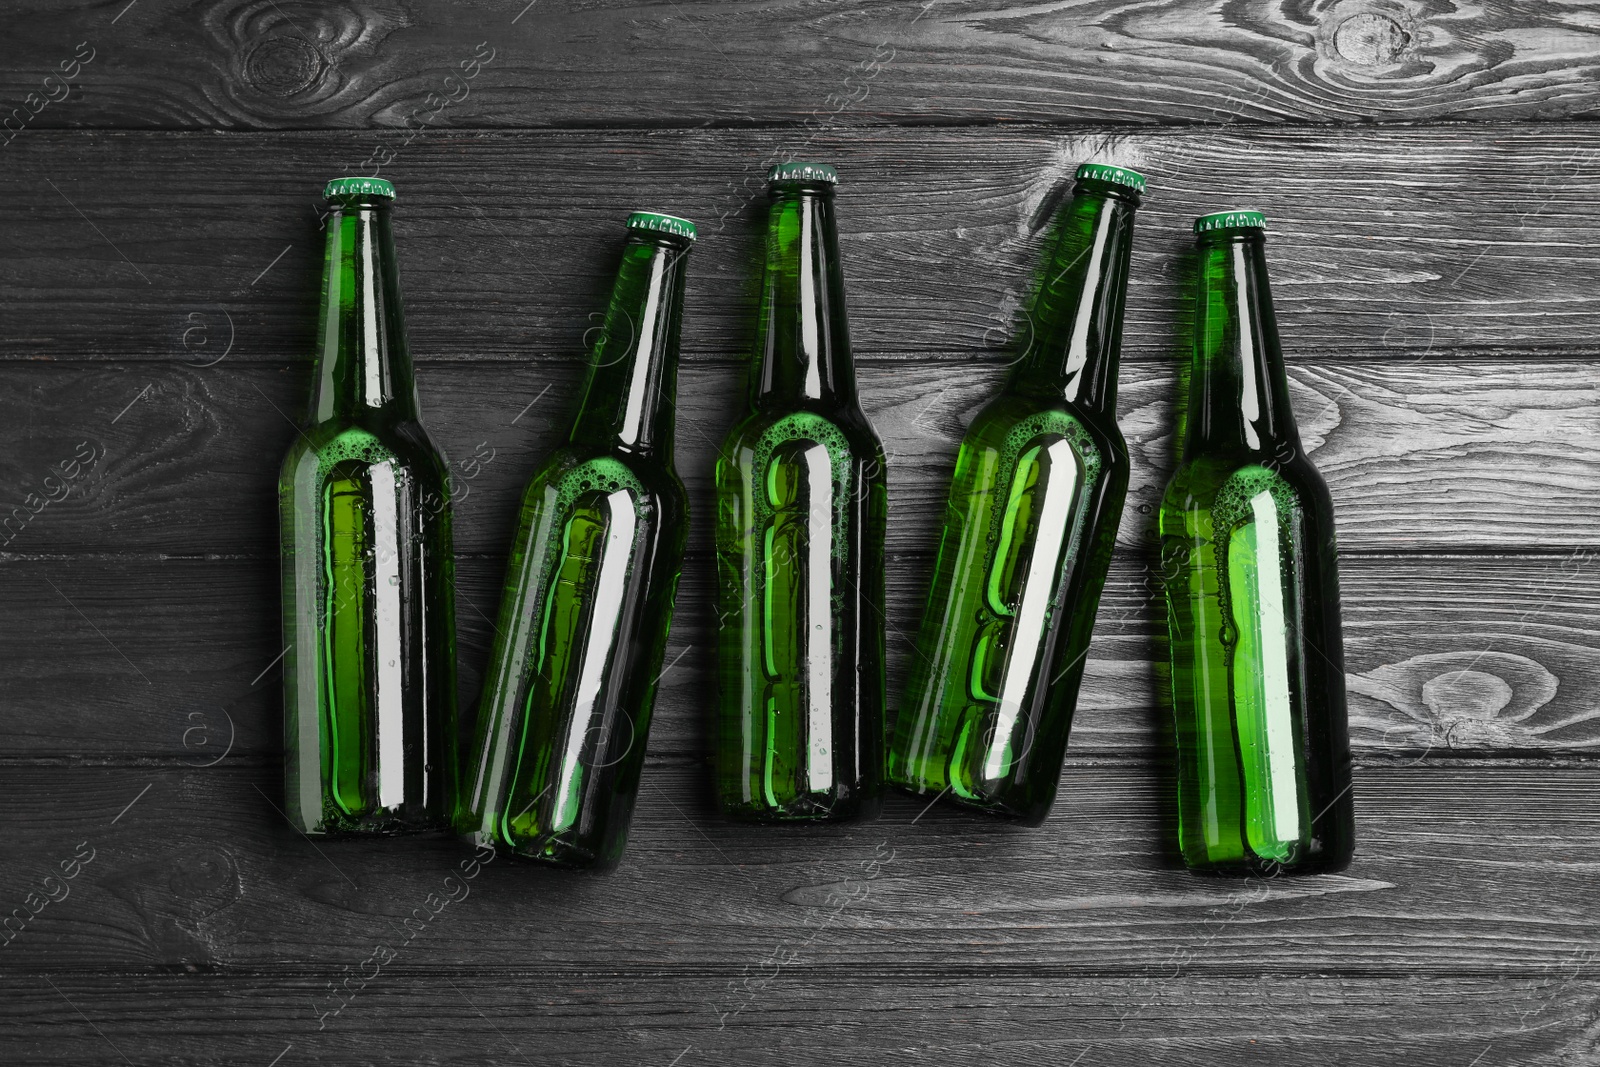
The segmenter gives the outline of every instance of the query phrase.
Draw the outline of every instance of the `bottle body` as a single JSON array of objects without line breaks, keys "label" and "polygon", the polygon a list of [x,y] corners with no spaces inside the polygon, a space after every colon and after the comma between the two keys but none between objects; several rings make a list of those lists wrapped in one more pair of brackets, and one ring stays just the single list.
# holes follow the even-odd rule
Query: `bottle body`
[{"label": "bottle body", "polygon": [[1144,179],[1119,169],[1115,176],[1137,186],[1102,181],[1085,165],[1072,199],[1061,214],[1017,344],[1023,349],[1003,392],[975,418],[961,445],[908,684],[888,749],[889,780],[917,794],[935,794],[955,804],[1036,824],[1046,817],[1055,797],[1098,604],[1106,577],[1130,477],[1127,450],[1115,420],[1116,367],[1135,207]]},{"label": "bottle body", "polygon": [[557,866],[606,869],[621,858],[638,789],[687,535],[688,499],[671,461],[671,426],[687,241],[649,230],[630,230],[604,328],[591,356],[585,398],[568,444],[540,465],[523,497],[478,718],[474,768],[463,780],[455,817],[457,832],[474,843]]},{"label": "bottle body", "polygon": [[802,410],[780,415],[758,412],[739,424],[727,440],[717,466],[718,662],[719,710],[716,744],[716,781],[720,808],[727,817],[757,821],[844,819],[875,815],[880,805],[884,692],[884,549],[887,497],[881,446],[868,426]]},{"label": "bottle body", "polygon": [[1181,465],[1166,492],[1160,513],[1163,576],[1167,601],[1178,791],[1179,847],[1189,868],[1222,873],[1267,873],[1340,869],[1349,861],[1353,840],[1339,598],[1331,498],[1319,474],[1302,458],[1288,464],[1262,464],[1257,457],[1202,457]]},{"label": "bottle body", "polygon": [[631,463],[612,452],[568,446],[549,458],[530,482],[523,498],[481,707],[478,760],[457,828],[476,843],[561,866],[607,868],[620,860],[640,780],[657,683],[661,672],[687,529],[686,496],[675,475]]},{"label": "bottle body", "polygon": [[961,445],[909,682],[889,751],[890,780],[918,794],[941,794],[955,803],[1037,824],[1045,818],[1056,794],[1079,686],[1128,484],[1130,462],[1116,425],[1101,426],[1060,405],[1004,394],[978,414]]},{"label": "bottle body", "polygon": [[311,421],[291,446],[281,469],[280,502],[285,658],[286,810],[291,822],[305,834],[404,832],[444,828],[454,769],[455,676],[453,563],[447,474],[443,457],[429,440],[417,416],[385,201],[364,199],[339,204],[329,218],[328,261],[322,316],[324,342]]},{"label": "bottle body", "polygon": [[884,545],[887,501],[885,459],[881,444],[856,399],[832,206],[833,170],[814,164],[791,164],[774,170],[761,314],[748,411],[726,438],[717,465],[718,655],[714,774],[718,806],[726,818],[764,822],[821,821],[875,816],[881,804],[884,714]]},{"label": "bottle body", "polygon": [[1329,871],[1345,867],[1353,851],[1353,817],[1333,510],[1326,485],[1298,444],[1267,286],[1260,229],[1249,227],[1203,237],[1188,441],[1159,513],[1163,581],[1167,603],[1178,795],[1178,842],[1186,866],[1205,873],[1266,874]]}]

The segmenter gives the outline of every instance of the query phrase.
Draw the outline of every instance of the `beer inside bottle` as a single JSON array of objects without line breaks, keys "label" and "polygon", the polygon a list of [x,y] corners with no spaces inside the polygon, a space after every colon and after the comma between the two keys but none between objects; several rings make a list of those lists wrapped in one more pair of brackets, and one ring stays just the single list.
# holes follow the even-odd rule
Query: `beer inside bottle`
[{"label": "beer inside bottle", "polygon": [[717,464],[718,673],[715,775],[720,808],[728,817],[758,821],[827,820],[875,814],[881,801],[884,688],[884,556],[886,481],[883,448],[857,401],[834,216],[835,169],[820,164],[790,163],[772,168],[763,291],[746,414],[729,433]]},{"label": "beer inside bottle", "polygon": [[696,232],[691,223],[671,216],[639,212],[629,217],[621,261],[603,326],[591,349],[584,397],[567,443],[540,466],[524,493],[478,719],[475,766],[466,779],[456,816],[457,830],[474,843],[560,866],[607,868],[622,854],[638,787],[687,534],[687,499],[672,460],[676,370],[687,256]]},{"label": "beer inside bottle", "polygon": [[422,427],[405,331],[390,221],[393,187],[382,179],[350,178],[329,182],[326,257],[318,336],[319,351],[310,416],[284,460],[280,482],[285,691],[287,812],[292,824],[306,834],[409,831],[446,827],[455,761],[455,669],[450,501],[445,461]]},{"label": "beer inside bottle", "polygon": [[1092,628],[1125,498],[1130,462],[1115,416],[1118,357],[1134,217],[1145,183],[1140,174],[1121,168],[1088,164],[1078,168],[1072,197],[1054,222],[1047,255],[1016,338],[1014,366],[999,396],[976,416],[960,447],[931,586],[911,670],[887,756],[889,780],[911,791],[1036,824],[1045,818],[1055,797]]},{"label": "beer inside bottle", "polygon": [[1264,221],[1258,212],[1233,210],[1198,219],[1198,296],[1184,449],[1161,509],[1162,574],[1168,607],[1179,802],[1179,844],[1186,864],[1194,870],[1223,873],[1323,871],[1344,867],[1353,851],[1353,812],[1331,494],[1299,445],[1266,275]]}]

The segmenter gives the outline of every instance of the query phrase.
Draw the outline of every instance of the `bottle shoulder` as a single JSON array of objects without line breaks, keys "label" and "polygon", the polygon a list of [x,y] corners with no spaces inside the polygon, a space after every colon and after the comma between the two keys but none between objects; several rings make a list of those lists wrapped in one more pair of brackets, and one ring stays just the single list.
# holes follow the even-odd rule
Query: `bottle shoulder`
[{"label": "bottle shoulder", "polygon": [[296,442],[312,450],[335,448],[354,442],[363,442],[398,453],[420,447],[433,451],[437,450],[420,420],[413,418],[359,418],[335,417],[301,426]]},{"label": "bottle shoulder", "polygon": [[1054,434],[1067,437],[1081,453],[1092,453],[1098,465],[1107,470],[1128,471],[1129,461],[1125,440],[1114,419],[1101,419],[1063,400],[1003,391],[982,408],[973,419],[963,438],[963,452],[990,450],[1004,453],[1015,451],[1041,434]]},{"label": "bottle shoulder", "polygon": [[529,503],[541,502],[545,505],[570,506],[580,497],[593,493],[626,494],[643,514],[660,515],[666,523],[678,523],[688,510],[687,492],[672,465],[621,452],[568,444],[551,453],[537,469],[528,484],[525,495]]},{"label": "bottle shoulder", "polygon": [[756,407],[750,411],[727,433],[718,462],[718,468],[756,466],[770,450],[788,442],[810,442],[822,445],[837,457],[847,456],[881,471],[884,461],[883,447],[873,427],[859,407],[828,412],[805,408],[782,411]]},{"label": "bottle shoulder", "polygon": [[1331,520],[1332,506],[1331,495],[1323,477],[1303,452],[1296,448],[1269,454],[1245,452],[1204,453],[1182,459],[1168,484],[1163,500],[1163,512],[1194,512],[1215,510],[1219,499],[1268,492],[1282,502],[1292,502],[1302,511]]},{"label": "bottle shoulder", "polygon": [[446,471],[444,455],[433,443],[420,423],[414,420],[377,424],[352,420],[328,420],[301,429],[292,442],[282,465],[282,475],[302,477],[315,470],[325,477],[348,465],[369,466],[384,465],[405,468],[415,477],[431,481],[442,480]]}]

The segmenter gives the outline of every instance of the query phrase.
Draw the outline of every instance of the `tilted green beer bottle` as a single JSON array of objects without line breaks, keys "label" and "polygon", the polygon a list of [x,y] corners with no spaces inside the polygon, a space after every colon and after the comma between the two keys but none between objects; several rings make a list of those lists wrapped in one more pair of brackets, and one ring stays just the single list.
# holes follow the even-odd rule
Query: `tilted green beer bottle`
[{"label": "tilted green beer bottle", "polygon": [[1125,497],[1130,464],[1115,412],[1119,349],[1135,211],[1145,186],[1143,177],[1127,169],[1085,163],[1077,169],[1072,197],[1055,222],[1051,246],[1017,339],[1018,359],[1000,395],[975,417],[959,452],[934,574],[907,689],[888,751],[889,780],[918,794],[937,793],[960,805],[1037,824],[1047,816],[1057,788],[1087,651]]},{"label": "tilted green beer bottle", "polygon": [[828,820],[875,814],[881,802],[884,695],[884,555],[886,483],[883,448],[857,401],[834,216],[834,168],[793,162],[772,168],[763,292],[751,369],[749,410],[730,432],[717,465],[719,651],[715,773],[720,808],[728,817],[757,821]]},{"label": "tilted green beer bottle", "polygon": [[1224,874],[1336,870],[1347,863],[1353,851],[1353,817],[1332,497],[1299,443],[1264,265],[1264,218],[1254,211],[1232,211],[1199,218],[1198,292],[1185,445],[1161,507],[1162,570],[1168,606],[1178,785],[1179,845],[1190,868]]},{"label": "tilted green beer bottle", "polygon": [[280,481],[285,693],[287,815],[304,834],[346,832],[388,833],[446,827],[455,766],[455,658],[453,564],[447,467],[422,426],[404,324],[390,218],[393,187],[383,179],[349,178],[329,182],[324,288],[319,320],[317,375],[309,420],[284,459]]},{"label": "tilted green beer bottle", "polygon": [[610,867],[621,857],[635,800],[687,536],[688,502],[673,463],[673,429],[679,336],[687,258],[696,230],[685,219],[637,212],[628,219],[622,258],[602,328],[592,346],[584,397],[567,443],[540,466],[524,494],[478,720],[475,767],[464,779],[456,829],[474,843],[567,867]]}]

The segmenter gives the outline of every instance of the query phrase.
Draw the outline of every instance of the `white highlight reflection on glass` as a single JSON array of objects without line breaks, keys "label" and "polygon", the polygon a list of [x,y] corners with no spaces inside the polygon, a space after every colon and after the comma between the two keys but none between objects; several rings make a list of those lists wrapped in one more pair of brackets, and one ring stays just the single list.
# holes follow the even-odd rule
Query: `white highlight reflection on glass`
[{"label": "white highlight reflection on glass", "polygon": [[370,224],[360,228],[361,242],[361,339],[362,351],[361,364],[365,373],[364,387],[367,405],[374,407],[382,406],[385,398],[385,376],[386,360],[380,357],[378,311],[380,307],[379,294],[378,258],[375,247],[376,227]]},{"label": "white highlight reflection on glass", "polygon": [[1035,491],[1037,518],[1034,524],[1036,539],[1023,582],[1023,595],[1010,631],[1015,637],[1005,666],[992,741],[986,754],[984,775],[989,779],[1000,778],[1009,771],[1014,760],[1010,742],[1043,642],[1039,640],[1056,586],[1062,555],[1068,542],[1074,504],[1077,500],[1080,482],[1077,458],[1068,441],[1058,440],[1042,448],[1040,459],[1047,462]]},{"label": "white highlight reflection on glass", "polygon": [[1250,281],[1244,244],[1240,243],[1233,246],[1233,279],[1236,289],[1233,300],[1240,313],[1238,317],[1239,328],[1238,351],[1240,357],[1241,379],[1240,410],[1247,447],[1254,449],[1261,447],[1256,424],[1261,416],[1259,404],[1259,386],[1256,378],[1257,368],[1253,355],[1256,344],[1250,312],[1249,291]]},{"label": "white highlight reflection on glass", "polygon": [[1263,709],[1275,833],[1278,841],[1296,841],[1300,834],[1293,731],[1287,659],[1287,618],[1284,601],[1277,507],[1270,492],[1263,490],[1251,498],[1257,545],[1258,590],[1261,664],[1263,691]]},{"label": "white highlight reflection on glass", "polygon": [[620,490],[606,494],[603,506],[609,517],[598,571],[593,584],[589,631],[585,638],[573,713],[568,722],[551,818],[551,830],[564,830],[576,821],[578,802],[577,789],[582,747],[590,728],[606,726],[596,719],[596,708],[607,671],[614,666],[608,652],[615,646],[612,639],[623,613],[627,579],[637,524],[636,508],[629,492]]},{"label": "white highlight reflection on glass", "polygon": [[800,237],[799,298],[801,309],[802,350],[805,357],[806,377],[802,395],[813,398],[821,397],[822,385],[819,375],[820,339],[817,327],[818,314],[817,299],[821,294],[815,274],[815,260],[813,243],[815,239],[815,212],[802,205],[800,213],[801,233]]},{"label": "white highlight reflection on glass", "polygon": [[404,742],[403,667],[401,656],[401,601],[398,502],[398,492],[393,465],[386,462],[369,466],[372,491],[374,534],[371,550],[375,610],[374,659],[378,802],[381,807],[396,807],[404,801]]},{"label": "white highlight reflection on glass", "polygon": [[804,616],[807,673],[806,688],[808,750],[808,788],[815,793],[832,789],[832,675],[831,549],[833,517],[832,469],[827,447],[815,442],[801,453],[807,476],[807,596]]}]

